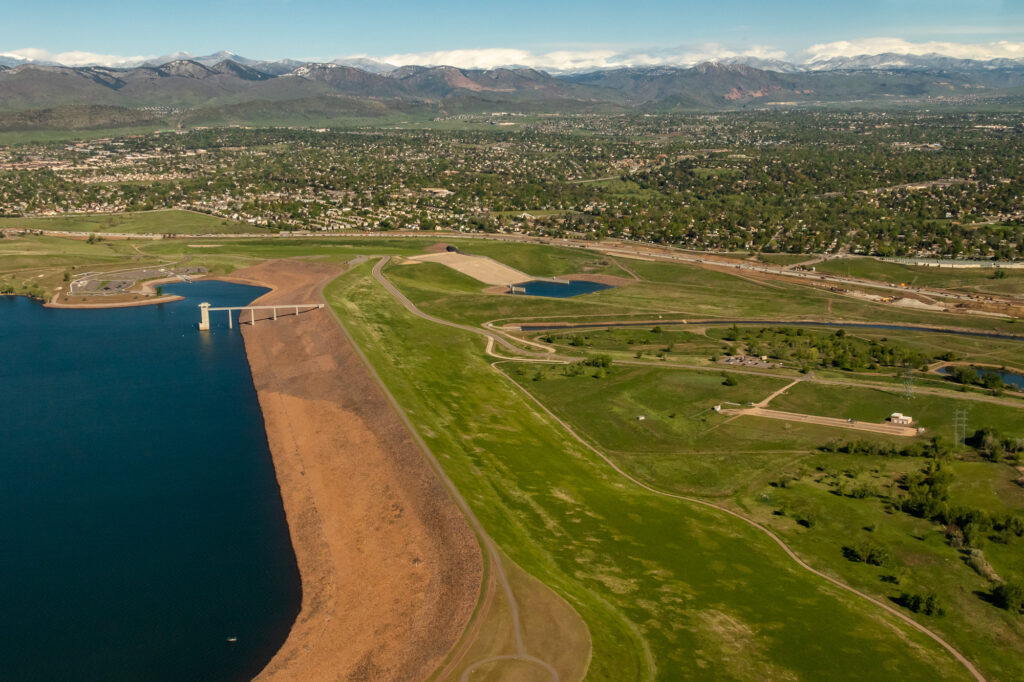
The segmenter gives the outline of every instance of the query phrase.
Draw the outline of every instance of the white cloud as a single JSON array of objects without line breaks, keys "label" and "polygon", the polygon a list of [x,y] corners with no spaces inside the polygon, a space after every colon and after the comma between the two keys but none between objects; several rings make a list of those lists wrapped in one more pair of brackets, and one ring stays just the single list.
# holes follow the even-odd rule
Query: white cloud
[{"label": "white cloud", "polygon": [[1019,42],[1001,41],[985,43],[961,43],[934,41],[912,42],[897,38],[885,37],[878,37],[846,41],[840,41],[813,45],[807,49],[809,63],[825,60],[836,57],[848,57],[889,53],[908,55],[919,55],[934,54],[963,59],[987,60],[1000,58],[1013,59],[1024,59],[1024,43]]},{"label": "white cloud", "polygon": [[69,66],[87,66],[96,65],[110,67],[125,67],[137,65],[156,56],[126,56],[110,55],[79,51],[55,53],[34,47],[0,52],[0,57],[7,57],[26,61],[43,62],[52,62]]},{"label": "white cloud", "polygon": [[466,68],[495,68],[503,66],[522,66],[557,72],[589,70],[636,66],[657,66],[661,65],[688,66],[707,61],[740,57],[750,57],[762,59],[786,59],[786,52],[767,46],[754,46],[748,49],[736,50],[712,43],[690,48],[661,49],[642,52],[622,52],[611,49],[560,50],[540,53],[519,49],[489,48],[394,54],[385,56],[349,55],[343,59],[372,59],[397,66],[414,65],[430,66],[445,65]]},{"label": "white cloud", "polygon": [[[531,67],[556,73],[640,66],[691,66],[701,62],[748,58],[764,60],[799,61],[812,64],[833,58],[890,53],[909,55],[937,54],[960,58],[985,60],[999,58],[1024,59],[1024,42],[959,43],[934,41],[914,42],[892,37],[876,37],[816,44],[793,58],[774,46],[756,45],[739,48],[712,43],[664,48],[625,48],[621,46],[586,45],[548,51],[535,51],[513,48],[464,49],[385,55],[350,55],[342,59],[368,59],[397,66],[412,65],[444,65],[481,69],[511,66]],[[125,56],[76,51],[55,53],[44,49],[27,48],[0,52],[0,56],[26,61],[50,62],[73,66],[98,65],[112,67],[131,67],[156,58],[152,56]],[[180,53],[180,57],[190,57],[189,53]],[[327,58],[308,61],[331,61]]]}]

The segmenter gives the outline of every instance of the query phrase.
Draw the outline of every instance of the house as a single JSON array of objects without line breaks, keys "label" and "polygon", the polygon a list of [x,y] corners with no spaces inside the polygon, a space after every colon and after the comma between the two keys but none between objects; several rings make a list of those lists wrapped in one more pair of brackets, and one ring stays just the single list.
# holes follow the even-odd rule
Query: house
[{"label": "house", "polygon": [[890,423],[898,425],[910,425],[913,423],[913,419],[909,415],[905,415],[899,412],[891,413],[890,419]]}]

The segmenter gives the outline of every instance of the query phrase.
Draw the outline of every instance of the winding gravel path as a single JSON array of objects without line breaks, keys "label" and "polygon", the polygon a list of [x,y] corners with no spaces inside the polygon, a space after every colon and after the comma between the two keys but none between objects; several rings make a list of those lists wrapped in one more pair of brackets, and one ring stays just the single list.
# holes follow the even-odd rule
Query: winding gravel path
[{"label": "winding gravel path", "polygon": [[[427,456],[430,463],[481,540],[486,549],[490,563],[494,568],[500,585],[507,599],[516,642],[516,653],[503,656],[488,657],[474,662],[466,668],[460,679],[464,681],[468,680],[472,672],[485,664],[502,660],[518,660],[540,666],[550,674],[552,682],[559,682],[560,677],[556,669],[549,663],[529,654],[525,647],[519,607],[496,544],[488,534],[458,489],[448,476],[433,453],[414,427],[404,411],[388,389],[359,346],[355,342],[332,307],[328,306],[338,323],[381,388],[384,394],[391,403]],[[433,322],[483,335],[514,353],[524,352],[496,334],[472,327],[449,322],[422,312],[383,275],[382,268],[390,259],[385,256],[376,263],[372,274],[383,287],[410,312],[422,318]]]},{"label": "winding gravel path", "polygon": [[[985,682],[986,678],[981,673],[969,660],[941,636],[895,608],[812,567],[803,560],[775,533],[759,523],[725,507],[700,499],[663,491],[635,478],[619,467],[616,463],[574,431],[570,425],[556,415],[535,397],[495,367],[498,363],[519,361],[498,356],[499,360],[491,363],[495,370],[582,445],[597,456],[621,476],[637,486],[653,494],[696,504],[722,512],[743,522],[766,535],[780,547],[790,559],[803,569],[841,589],[868,601],[932,639],[946,650],[979,682]],[[541,354],[525,353],[494,332],[488,330],[448,321],[423,312],[403,294],[384,276],[382,269],[390,258],[384,257],[373,267],[373,276],[406,310],[422,319],[484,336],[488,339],[488,350],[493,349],[493,342],[514,353],[536,357]],[[507,579],[502,576],[511,597],[511,590],[507,586]],[[515,614],[518,635],[518,609]],[[520,649],[518,656],[527,661]],[[480,665],[493,659],[487,659],[474,665]],[[472,517],[475,526],[480,524]]]}]

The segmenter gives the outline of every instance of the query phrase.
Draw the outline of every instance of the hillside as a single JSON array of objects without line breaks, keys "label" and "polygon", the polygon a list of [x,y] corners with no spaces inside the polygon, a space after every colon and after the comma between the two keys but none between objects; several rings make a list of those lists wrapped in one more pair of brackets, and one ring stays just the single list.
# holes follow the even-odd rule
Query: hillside
[{"label": "hillside", "polygon": [[64,119],[69,129],[127,125],[154,119],[158,110],[166,122],[298,123],[415,113],[430,116],[500,110],[551,113],[624,110],[661,111],[716,111],[779,103],[836,105],[854,102],[872,105],[919,101],[972,101],[1019,93],[1024,86],[1024,64],[999,62],[983,68],[965,60],[895,61],[883,55],[870,59],[836,61],[799,69],[791,65],[757,62],[765,69],[742,63],[704,63],[690,68],[672,67],[626,68],[556,76],[530,68],[465,69],[448,66],[406,66],[388,70],[359,62],[364,68],[338,63],[257,62],[219,53],[201,61],[180,59],[122,69],[93,66],[73,67],[29,63],[0,68],[0,112],[23,112],[17,116],[5,115],[0,125],[5,130],[60,127]]}]

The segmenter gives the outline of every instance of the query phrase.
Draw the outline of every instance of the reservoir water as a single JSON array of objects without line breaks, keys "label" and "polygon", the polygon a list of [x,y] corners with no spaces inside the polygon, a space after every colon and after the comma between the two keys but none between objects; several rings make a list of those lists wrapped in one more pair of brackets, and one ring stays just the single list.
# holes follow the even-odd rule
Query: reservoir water
[{"label": "reservoir water", "polygon": [[265,290],[214,281],[164,286],[165,292],[186,296],[186,300],[156,306],[100,310],[55,310],[20,297],[0,297],[0,584],[3,594],[0,622],[0,680],[216,681],[249,679],[259,671],[283,642],[299,609],[301,589],[262,420],[238,328],[228,329],[225,313],[218,313],[210,333],[197,332],[198,302],[244,306]]},{"label": "reservoir water", "polygon": [[611,288],[611,285],[579,280],[564,282],[545,280],[532,280],[525,282],[514,284],[517,289],[522,289],[522,294],[526,295],[559,298],[568,298]]}]

